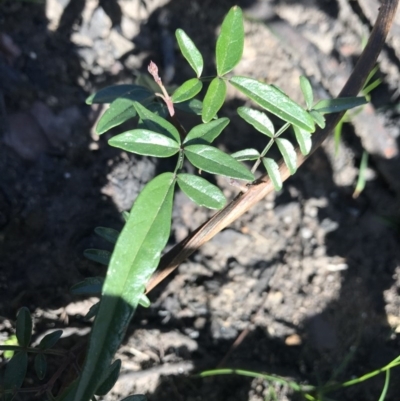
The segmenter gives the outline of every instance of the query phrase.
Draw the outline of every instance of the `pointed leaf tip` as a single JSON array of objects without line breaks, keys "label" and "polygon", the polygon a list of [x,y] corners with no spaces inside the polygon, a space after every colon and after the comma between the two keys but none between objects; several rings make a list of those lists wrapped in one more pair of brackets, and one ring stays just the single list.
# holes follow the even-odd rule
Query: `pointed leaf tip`
[{"label": "pointed leaf tip", "polygon": [[220,189],[203,178],[201,177],[190,174],[182,174],[177,175],[177,182],[181,190],[194,202],[201,206],[204,206],[211,209],[221,209],[225,205],[226,201],[225,197]]},{"label": "pointed leaf tip", "polygon": [[225,100],[226,94],[226,84],[224,80],[217,77],[212,80],[209,86],[203,102],[202,119],[204,123],[210,122],[216,115],[222,106]]},{"label": "pointed leaf tip", "polygon": [[218,76],[222,76],[231,71],[239,62],[243,54],[244,40],[244,31],[242,11],[240,7],[234,5],[230,10],[223,21],[220,34],[217,40],[216,49],[216,60]]},{"label": "pointed leaf tip", "polygon": [[181,29],[177,29],[175,34],[178,42],[179,47],[183,55],[198,77],[200,77],[202,73],[203,67],[203,59],[201,54],[193,42],[185,32]]},{"label": "pointed leaf tip", "polygon": [[313,120],[309,113],[280,90],[274,86],[263,83],[251,78],[239,76],[235,76],[230,79],[230,83],[240,91],[256,103],[265,109],[283,120],[300,127],[310,132],[315,132],[315,125]]}]

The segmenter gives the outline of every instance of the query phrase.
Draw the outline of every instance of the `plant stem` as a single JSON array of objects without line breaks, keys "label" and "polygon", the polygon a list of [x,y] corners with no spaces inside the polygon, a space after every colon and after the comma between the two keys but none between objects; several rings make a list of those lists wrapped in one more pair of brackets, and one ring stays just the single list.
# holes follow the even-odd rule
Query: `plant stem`
[{"label": "plant stem", "polygon": [[[241,193],[224,208],[199,227],[162,257],[159,267],[148,283],[147,288],[147,293],[156,286],[166,277],[176,269],[181,263],[201,246],[255,205],[274,189],[272,183],[266,174],[249,186],[245,193]],[[374,67],[378,57],[383,47],[397,10],[399,0],[386,0],[381,5],[378,16],[368,42],[361,55],[349,79],[340,93],[339,97],[357,96],[363,87],[370,72]],[[342,118],[344,112],[330,115],[326,118],[326,127],[315,132],[312,137],[313,144],[311,151],[307,157],[302,155],[298,146],[296,149],[298,166],[302,164],[323,142]],[[278,164],[283,182],[291,175],[282,158]]]}]

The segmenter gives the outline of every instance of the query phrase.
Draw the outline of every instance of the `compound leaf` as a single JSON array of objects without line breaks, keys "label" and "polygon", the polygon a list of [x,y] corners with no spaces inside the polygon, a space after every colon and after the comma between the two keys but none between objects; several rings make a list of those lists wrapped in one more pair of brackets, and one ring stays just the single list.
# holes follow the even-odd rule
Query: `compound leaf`
[{"label": "compound leaf", "polygon": [[279,191],[282,187],[282,179],[280,173],[278,164],[272,159],[270,158],[263,158],[262,161],[265,167],[274,187],[275,191]]},{"label": "compound leaf", "polygon": [[310,132],[314,132],[315,128],[314,122],[310,114],[280,90],[271,85],[263,83],[251,78],[239,76],[235,76],[230,79],[231,84],[248,97],[265,109],[283,120],[300,127]]},{"label": "compound leaf", "polygon": [[213,121],[195,126],[195,127],[190,130],[183,143],[185,144],[196,139],[200,139],[209,143],[212,143],[220,134],[223,130],[229,123],[229,118],[220,118]]},{"label": "compound leaf", "polygon": [[243,165],[232,157],[214,147],[207,145],[200,145],[188,145],[184,150],[184,152],[190,162],[196,167],[207,172],[221,175],[237,179],[250,181],[254,180],[254,175]]},{"label": "compound leaf", "polygon": [[330,99],[325,99],[318,102],[313,108],[313,110],[317,110],[320,113],[334,113],[343,111],[369,103],[364,96],[360,97],[349,97]]},{"label": "compound leaf", "polygon": [[288,168],[291,175],[292,175],[296,172],[297,168],[297,156],[294,147],[290,141],[286,139],[281,138],[277,138],[276,143],[279,149]]},{"label": "compound leaf", "polygon": [[203,68],[203,59],[201,54],[193,42],[185,32],[181,29],[177,29],[175,33],[178,43],[180,49],[183,55],[197,75],[197,78],[201,76]]},{"label": "compound leaf", "polygon": [[256,149],[252,148],[248,148],[231,154],[232,157],[239,161],[256,160],[260,157],[260,153]]},{"label": "compound leaf", "polygon": [[18,344],[23,347],[27,347],[30,343],[32,331],[32,320],[30,312],[28,308],[23,307],[19,309],[17,314],[16,325],[16,335],[18,340]]},{"label": "compound leaf", "polygon": [[201,91],[203,84],[198,78],[193,78],[185,82],[179,87],[176,89],[171,98],[174,103],[180,103],[188,100],[193,98],[195,96]]},{"label": "compound leaf", "polygon": [[201,177],[190,174],[182,174],[177,175],[177,182],[181,190],[194,202],[201,206],[204,206],[211,209],[220,209],[226,204],[226,200],[221,190],[217,187]]},{"label": "compound leaf", "polygon": [[216,49],[216,63],[218,76],[223,76],[234,68],[239,62],[243,54],[244,40],[244,31],[242,11],[239,6],[233,6],[230,10],[223,21],[220,34],[217,40]]},{"label": "compound leaf", "polygon": [[103,287],[103,291],[99,309],[93,327],[85,364],[76,388],[73,389],[75,401],[90,400],[99,385],[104,373],[109,367],[116,351],[123,338],[126,329],[141,298],[146,284],[158,265],[162,251],[166,244],[170,235],[172,211],[172,206],[175,178],[174,173],[164,173],[151,180],[144,188],[133,205],[129,218],[120,234],[114,250]]},{"label": "compound leaf", "polygon": [[246,122],[250,124],[258,131],[272,138],[274,137],[274,127],[271,121],[266,114],[257,110],[251,108],[245,107],[239,107],[237,110],[239,116],[243,118]]},{"label": "compound leaf", "polygon": [[134,101],[134,105],[139,116],[143,124],[148,130],[153,131],[157,133],[162,134],[180,143],[180,136],[178,130],[170,123],[164,118],[149,110],[139,103]]},{"label": "compound leaf", "polygon": [[298,127],[294,126],[293,125],[294,132],[302,154],[304,155],[308,155],[311,149],[312,145],[311,134],[308,132]]},{"label": "compound leaf", "polygon": [[226,92],[226,84],[224,80],[216,77],[211,82],[206,93],[203,103],[202,118],[203,122],[206,123],[212,120],[216,115],[222,106],[225,100]]}]

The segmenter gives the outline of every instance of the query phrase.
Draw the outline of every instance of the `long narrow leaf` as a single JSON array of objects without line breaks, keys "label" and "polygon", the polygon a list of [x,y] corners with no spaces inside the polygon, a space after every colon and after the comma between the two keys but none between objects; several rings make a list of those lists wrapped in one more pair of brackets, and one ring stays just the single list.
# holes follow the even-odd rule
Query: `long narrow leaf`
[{"label": "long narrow leaf", "polygon": [[216,63],[218,76],[223,76],[234,68],[239,62],[242,56],[244,44],[244,31],[242,11],[239,6],[233,6],[230,10],[223,21],[220,34],[217,40],[216,49]]},{"label": "long narrow leaf", "polygon": [[165,246],[170,235],[173,195],[175,182],[174,173],[165,173],[151,180],[141,192],[134,204],[129,217],[117,241],[103,287],[103,294],[92,331],[87,357],[74,399],[76,401],[89,401],[97,388],[104,373],[108,368],[119,345],[123,338],[126,328],[136,309],[147,282],[159,263],[161,252]]},{"label": "long narrow leaf", "polygon": [[307,111],[291,99],[280,90],[271,85],[260,82],[254,79],[240,76],[235,76],[230,79],[230,83],[240,91],[269,112],[290,123],[298,126],[310,132],[314,132],[315,128],[314,121]]}]

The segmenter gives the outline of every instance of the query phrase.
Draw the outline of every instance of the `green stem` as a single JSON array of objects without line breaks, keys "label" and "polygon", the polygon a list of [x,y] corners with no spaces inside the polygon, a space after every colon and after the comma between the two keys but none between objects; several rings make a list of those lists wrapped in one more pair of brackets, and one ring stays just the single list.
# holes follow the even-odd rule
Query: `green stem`
[{"label": "green stem", "polygon": [[0,350],[3,351],[13,351],[17,352],[22,351],[38,354],[43,354],[61,356],[66,356],[68,352],[49,349],[44,350],[44,349],[35,348],[31,347],[24,347],[13,345],[0,345]]}]

